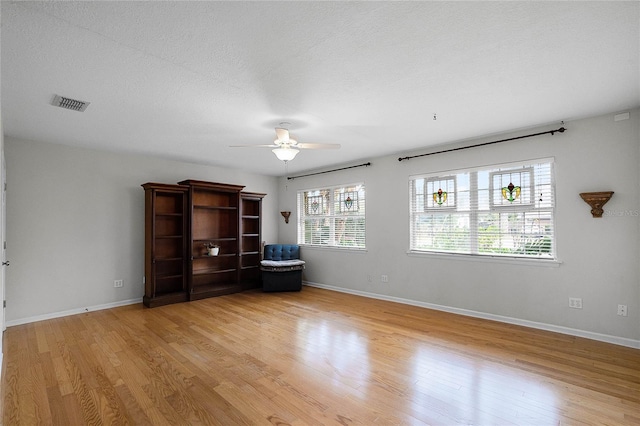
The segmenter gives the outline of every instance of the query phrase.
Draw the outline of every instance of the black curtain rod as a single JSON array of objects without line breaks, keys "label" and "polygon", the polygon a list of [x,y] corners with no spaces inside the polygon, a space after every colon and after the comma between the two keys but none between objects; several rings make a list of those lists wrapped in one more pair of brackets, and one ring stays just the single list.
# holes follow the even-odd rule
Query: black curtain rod
[{"label": "black curtain rod", "polygon": [[554,135],[557,132],[562,133],[567,130],[563,127],[558,129],[532,134],[510,138],[496,141],[488,142],[467,146],[448,149],[434,152],[404,157],[399,158],[398,161],[408,160],[414,158],[432,155],[461,150],[483,146],[504,142],[516,140],[526,138],[548,134]]},{"label": "black curtain rod", "polygon": [[358,165],[357,165],[346,167],[331,170],[313,173],[302,175],[290,177],[287,177],[288,180],[292,180],[298,178],[311,176],[321,174],[344,170],[353,168],[370,166],[371,164],[372,163],[369,162]]}]

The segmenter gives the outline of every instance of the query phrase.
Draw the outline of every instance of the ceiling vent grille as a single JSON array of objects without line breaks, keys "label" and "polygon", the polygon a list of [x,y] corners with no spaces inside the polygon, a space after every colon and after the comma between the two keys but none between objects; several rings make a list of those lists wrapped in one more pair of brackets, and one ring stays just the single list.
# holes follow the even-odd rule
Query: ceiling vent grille
[{"label": "ceiling vent grille", "polygon": [[86,102],[69,98],[64,97],[59,95],[55,95],[51,105],[63,108],[76,111],[83,112],[85,111],[90,102]]}]

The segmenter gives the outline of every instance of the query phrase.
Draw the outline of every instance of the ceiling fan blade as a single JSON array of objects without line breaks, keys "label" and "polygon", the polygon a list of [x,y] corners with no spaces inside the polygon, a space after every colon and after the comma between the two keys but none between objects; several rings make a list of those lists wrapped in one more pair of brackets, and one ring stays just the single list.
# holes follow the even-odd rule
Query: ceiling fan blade
[{"label": "ceiling fan blade", "polygon": [[276,148],[280,146],[273,144],[264,144],[260,145],[233,145],[229,147],[243,147],[256,148],[254,147],[261,148]]},{"label": "ceiling fan blade", "polygon": [[277,136],[277,140],[284,142],[288,142],[289,138],[289,133],[288,129],[282,128],[275,128],[275,131]]},{"label": "ceiling fan blade", "polygon": [[338,149],[342,146],[339,144],[330,144],[310,143],[299,143],[295,146],[298,148],[307,149]]}]

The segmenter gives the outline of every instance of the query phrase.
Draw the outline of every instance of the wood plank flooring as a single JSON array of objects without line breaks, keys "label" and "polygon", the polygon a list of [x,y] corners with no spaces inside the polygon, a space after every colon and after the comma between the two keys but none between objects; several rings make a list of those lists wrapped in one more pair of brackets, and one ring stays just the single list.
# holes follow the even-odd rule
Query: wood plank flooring
[{"label": "wood plank flooring", "polygon": [[183,425],[211,424],[230,425],[407,425],[426,424],[527,425],[640,424],[640,351],[600,342],[313,288],[305,286],[301,293],[265,293],[255,291],[150,309],[138,305],[105,310],[12,327],[5,331],[2,383],[2,417],[5,425]]}]

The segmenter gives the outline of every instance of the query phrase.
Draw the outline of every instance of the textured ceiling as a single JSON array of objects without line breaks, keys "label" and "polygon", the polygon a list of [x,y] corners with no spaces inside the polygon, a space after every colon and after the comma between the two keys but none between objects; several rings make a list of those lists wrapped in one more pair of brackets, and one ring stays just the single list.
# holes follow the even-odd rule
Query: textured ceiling
[{"label": "textured ceiling", "polygon": [[[291,130],[300,142],[342,144],[341,150],[303,151],[288,165],[290,173],[362,160],[480,136],[624,110],[640,106],[640,2],[98,2],[1,2],[1,46],[2,112],[6,136],[120,152],[138,153],[185,161],[238,168],[270,175],[284,175],[284,166],[268,149],[233,148],[229,145],[271,143],[275,136],[273,129],[280,121],[292,122]],[[92,102],[83,114],[50,106],[54,94]]]}]

